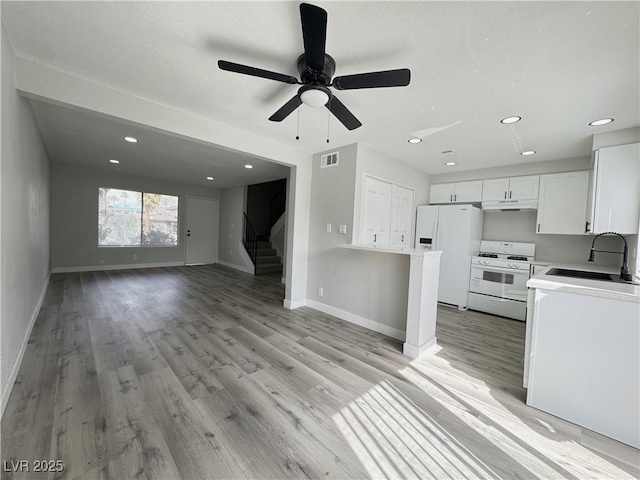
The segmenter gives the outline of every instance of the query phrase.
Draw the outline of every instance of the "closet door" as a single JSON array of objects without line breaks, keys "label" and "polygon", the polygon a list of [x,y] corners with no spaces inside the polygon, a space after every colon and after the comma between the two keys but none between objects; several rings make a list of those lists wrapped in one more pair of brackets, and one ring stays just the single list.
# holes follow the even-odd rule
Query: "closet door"
[{"label": "closet door", "polygon": [[365,176],[364,189],[365,189],[363,211],[363,218],[362,243],[373,245],[389,245],[389,236],[391,212],[391,200],[392,184],[371,177]]},{"label": "closet door", "polygon": [[390,241],[390,246],[395,247],[411,246],[410,240],[411,226],[413,214],[413,190],[408,189],[394,184],[392,185],[391,200],[391,218]]}]

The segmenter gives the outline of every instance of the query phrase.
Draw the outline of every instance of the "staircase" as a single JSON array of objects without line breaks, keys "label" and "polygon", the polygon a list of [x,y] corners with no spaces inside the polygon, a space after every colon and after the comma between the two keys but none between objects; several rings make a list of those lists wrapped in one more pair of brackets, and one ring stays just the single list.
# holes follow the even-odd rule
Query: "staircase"
[{"label": "staircase", "polygon": [[266,236],[266,240],[262,239],[258,240],[257,245],[257,253],[255,265],[255,274],[278,273],[282,274],[283,268],[281,257],[276,255],[276,250],[272,248],[271,243]]}]

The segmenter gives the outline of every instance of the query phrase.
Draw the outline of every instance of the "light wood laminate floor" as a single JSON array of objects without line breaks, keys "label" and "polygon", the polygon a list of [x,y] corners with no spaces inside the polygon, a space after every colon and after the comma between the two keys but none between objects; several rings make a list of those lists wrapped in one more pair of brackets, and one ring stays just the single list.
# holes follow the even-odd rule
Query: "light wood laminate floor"
[{"label": "light wood laminate floor", "polygon": [[2,422],[2,470],[11,470],[11,461],[62,460],[65,469],[60,473],[2,472],[2,478],[163,479],[236,478],[568,478],[633,478],[639,476],[639,451],[524,405],[524,390],[521,386],[524,328],[522,323],[483,314],[440,308],[437,324],[438,351],[413,362],[401,355],[401,343],[305,307],[290,312],[282,307],[283,287],[275,277],[246,275],[219,265],[53,275]]}]

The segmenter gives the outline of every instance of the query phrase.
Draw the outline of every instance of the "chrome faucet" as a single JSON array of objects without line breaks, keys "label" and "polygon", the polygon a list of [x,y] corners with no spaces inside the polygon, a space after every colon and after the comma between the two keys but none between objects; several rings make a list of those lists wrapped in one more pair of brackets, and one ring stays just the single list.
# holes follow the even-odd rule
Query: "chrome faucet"
[{"label": "chrome faucet", "polygon": [[[595,252],[623,254],[622,264],[620,274],[620,279],[627,281],[632,281],[632,276],[629,272],[627,263],[628,261],[628,246],[626,238],[622,235],[618,233],[614,232],[605,232],[595,236],[593,240],[588,261],[593,263],[595,260]],[[604,235],[616,235],[623,239],[624,247],[622,252],[613,251],[595,250],[594,248],[595,242],[599,237]]]}]

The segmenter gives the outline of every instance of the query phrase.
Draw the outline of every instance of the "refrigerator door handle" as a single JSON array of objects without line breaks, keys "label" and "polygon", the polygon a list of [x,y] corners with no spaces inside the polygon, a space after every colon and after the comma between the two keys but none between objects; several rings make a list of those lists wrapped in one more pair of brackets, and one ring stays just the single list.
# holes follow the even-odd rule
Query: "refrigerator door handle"
[{"label": "refrigerator door handle", "polygon": [[438,250],[439,248],[438,233],[439,235],[439,222],[437,221],[435,222],[434,235],[434,247],[433,245],[434,250]]}]

